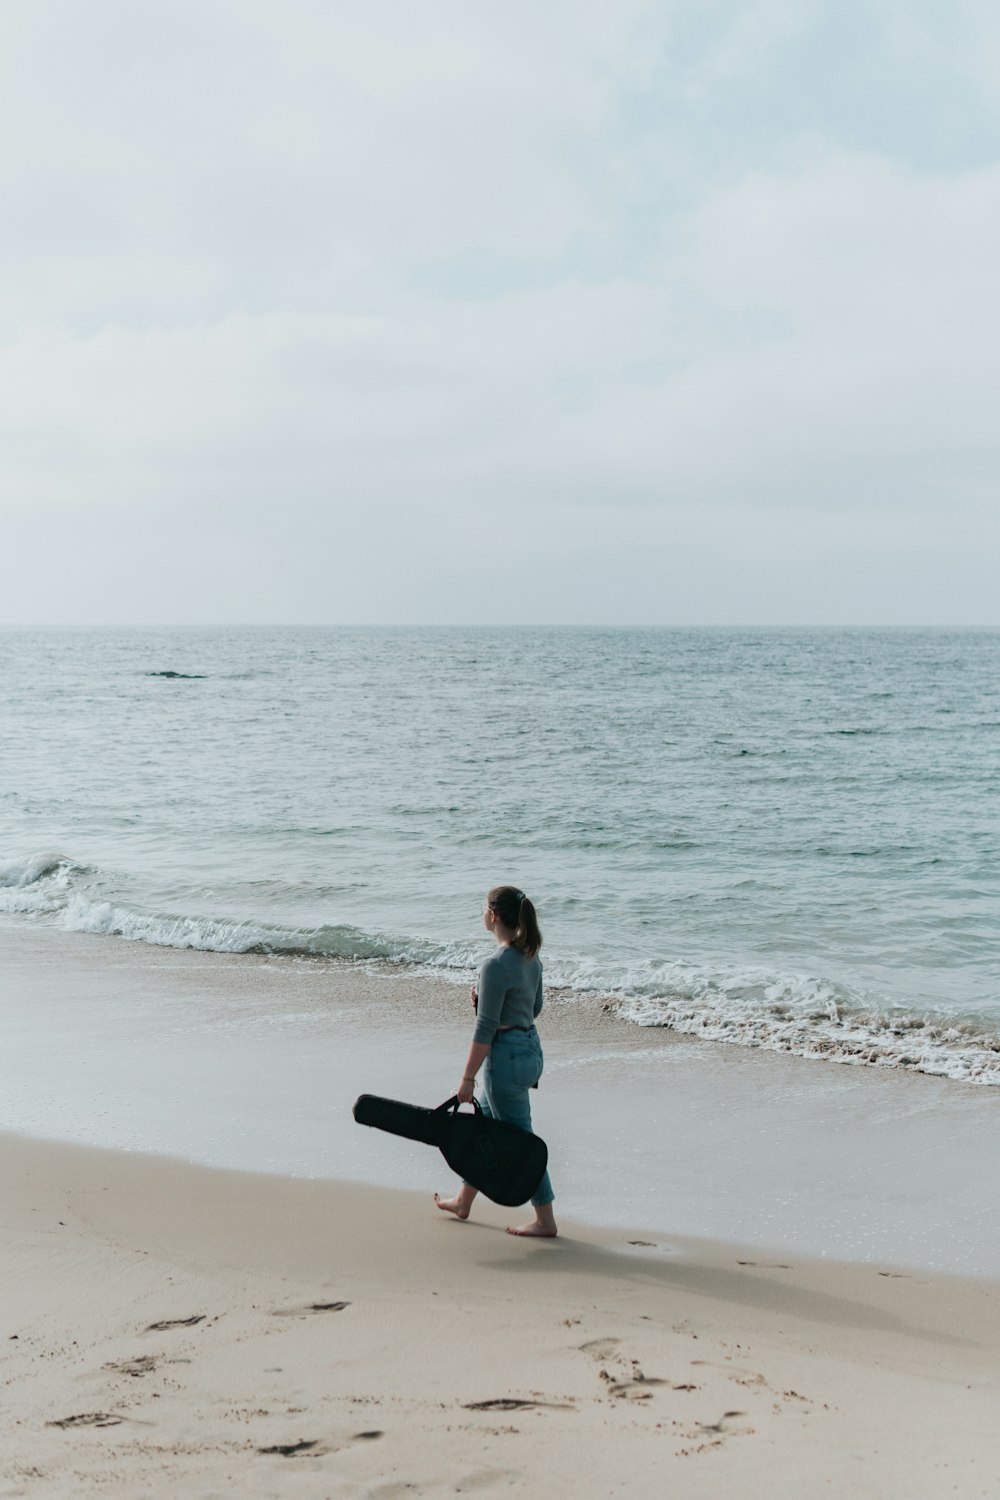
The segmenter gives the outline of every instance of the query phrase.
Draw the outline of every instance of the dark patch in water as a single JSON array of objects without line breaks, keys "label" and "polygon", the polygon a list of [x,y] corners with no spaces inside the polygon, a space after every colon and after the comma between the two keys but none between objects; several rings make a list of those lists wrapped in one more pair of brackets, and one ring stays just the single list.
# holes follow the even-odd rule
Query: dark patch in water
[{"label": "dark patch in water", "polygon": [[205,680],[206,674],[199,674],[183,673],[171,670],[161,670],[159,671],[150,671],[145,674],[147,677],[151,677],[175,680]]}]

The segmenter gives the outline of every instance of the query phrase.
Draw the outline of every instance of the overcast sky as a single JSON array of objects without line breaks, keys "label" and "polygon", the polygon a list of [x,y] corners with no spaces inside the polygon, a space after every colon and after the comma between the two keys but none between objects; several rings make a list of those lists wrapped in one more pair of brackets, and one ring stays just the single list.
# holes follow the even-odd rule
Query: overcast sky
[{"label": "overcast sky", "polygon": [[273,622],[1000,623],[1000,24],[994,0],[85,0],[5,0],[0,10],[0,618],[7,622]]}]

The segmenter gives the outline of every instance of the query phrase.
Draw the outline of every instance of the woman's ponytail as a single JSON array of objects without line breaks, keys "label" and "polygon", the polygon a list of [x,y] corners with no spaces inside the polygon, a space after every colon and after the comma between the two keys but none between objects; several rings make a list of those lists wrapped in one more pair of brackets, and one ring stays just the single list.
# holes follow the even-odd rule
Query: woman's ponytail
[{"label": "woman's ponytail", "polygon": [[522,896],[520,904],[519,922],[515,935],[515,945],[530,958],[536,955],[542,943],[542,938],[533,904],[526,896]]},{"label": "woman's ponytail", "polygon": [[537,915],[533,904],[522,891],[512,886],[499,886],[490,891],[487,901],[490,908],[513,934],[513,946],[529,958],[536,955],[542,943],[542,937],[538,924]]}]

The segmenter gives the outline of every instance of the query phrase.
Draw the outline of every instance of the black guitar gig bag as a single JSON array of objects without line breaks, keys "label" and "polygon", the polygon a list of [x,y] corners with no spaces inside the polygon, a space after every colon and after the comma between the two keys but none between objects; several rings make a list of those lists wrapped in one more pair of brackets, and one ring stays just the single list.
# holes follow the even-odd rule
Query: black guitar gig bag
[{"label": "black guitar gig bag", "polygon": [[540,1136],[484,1115],[476,1100],[472,1114],[460,1114],[457,1095],[433,1110],[363,1093],[353,1107],[355,1121],[402,1137],[437,1146],[454,1172],[498,1204],[515,1207],[526,1202],[536,1190],[547,1167],[547,1148]]}]

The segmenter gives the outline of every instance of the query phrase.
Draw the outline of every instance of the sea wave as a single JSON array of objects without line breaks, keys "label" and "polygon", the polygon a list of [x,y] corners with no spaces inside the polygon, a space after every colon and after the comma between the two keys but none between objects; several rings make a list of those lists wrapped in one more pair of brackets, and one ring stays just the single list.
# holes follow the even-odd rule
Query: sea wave
[{"label": "sea wave", "polygon": [[95,901],[76,895],[67,903],[61,924],[68,930],[115,936],[152,945],[226,953],[293,955],[309,955],[348,959],[387,958],[394,956],[391,944],[369,936],[350,926],[322,926],[312,929],[298,929],[243,920],[140,911],[111,901]]},{"label": "sea wave", "polygon": [[56,852],[47,852],[0,863],[0,888],[23,888],[35,885],[46,878],[62,874],[67,877],[74,872],[82,869],[66,856]]},{"label": "sea wave", "polygon": [[[628,967],[555,954],[546,961],[546,983],[587,1000],[610,1002],[621,1020],[642,1027],[661,1027],[706,1040],[848,1064],[896,1068],[973,1084],[1000,1086],[1000,1036],[982,1019],[907,1012],[822,977],[752,968],[737,969],[648,959]],[[67,930],[114,936],[151,945],[226,953],[305,957],[381,967],[387,964],[464,983],[482,958],[481,945],[440,943],[405,935],[372,933],[346,923],[304,927],[195,913],[157,912],[107,892],[113,878],[62,853],[48,852],[0,863],[0,912],[52,923]]]},{"label": "sea wave", "polygon": [[878,1006],[870,996],[856,995],[824,979],[803,975],[776,975],[765,973],[714,973],[679,965],[660,993],[620,993],[615,1007],[620,1018],[645,1027],[660,1027],[713,1041],[853,1065],[889,1067],[970,1083],[1000,1086],[1000,1037],[977,1018],[959,1019]]},{"label": "sea wave", "polygon": [[57,913],[63,909],[71,895],[74,878],[86,874],[86,870],[67,856],[57,852],[46,852],[0,863],[0,912],[31,914]]},{"label": "sea wave", "polygon": [[348,924],[298,927],[247,919],[151,910],[101,892],[112,881],[107,873],[79,864],[63,854],[49,853],[0,863],[0,912],[48,919],[66,930],[118,937],[157,946],[231,953],[307,956],[359,962],[383,960],[403,964],[467,969],[474,960],[470,952],[418,939],[371,933]]}]

